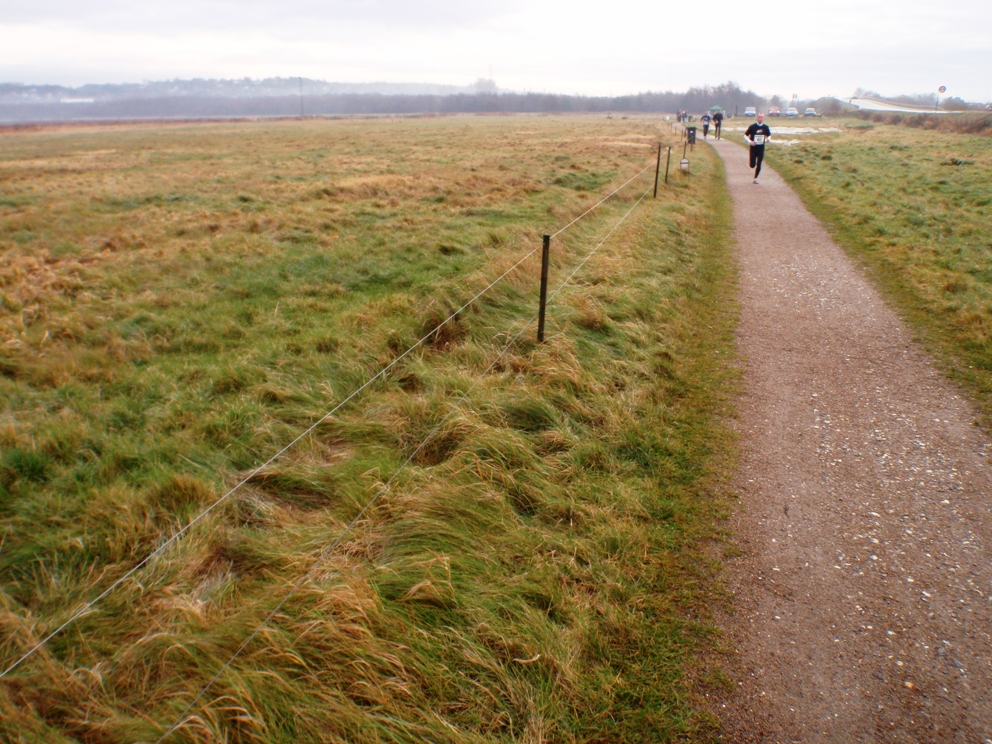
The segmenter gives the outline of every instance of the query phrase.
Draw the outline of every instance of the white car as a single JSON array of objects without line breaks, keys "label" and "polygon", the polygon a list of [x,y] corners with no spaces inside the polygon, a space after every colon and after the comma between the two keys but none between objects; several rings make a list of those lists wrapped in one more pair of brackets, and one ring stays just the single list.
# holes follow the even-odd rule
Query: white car
[{"label": "white car", "polygon": [[798,110],[794,107],[787,107],[785,114],[786,117],[798,117]]},{"label": "white car", "polygon": [[815,117],[819,116],[815,110],[815,108],[810,107],[805,109],[803,116],[806,117]]},{"label": "white car", "polygon": [[752,106],[749,106],[745,108],[744,113],[745,116],[756,116],[756,108]]}]

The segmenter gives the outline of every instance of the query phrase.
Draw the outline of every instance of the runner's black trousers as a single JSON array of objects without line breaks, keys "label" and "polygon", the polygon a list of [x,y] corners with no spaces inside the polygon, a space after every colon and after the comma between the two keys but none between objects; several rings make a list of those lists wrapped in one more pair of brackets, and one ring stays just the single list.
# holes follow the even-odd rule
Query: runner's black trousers
[{"label": "runner's black trousers", "polygon": [[763,159],[765,147],[762,145],[757,145],[753,146],[749,146],[749,157],[750,167],[755,168],[754,179],[758,178],[761,170],[761,166]]}]

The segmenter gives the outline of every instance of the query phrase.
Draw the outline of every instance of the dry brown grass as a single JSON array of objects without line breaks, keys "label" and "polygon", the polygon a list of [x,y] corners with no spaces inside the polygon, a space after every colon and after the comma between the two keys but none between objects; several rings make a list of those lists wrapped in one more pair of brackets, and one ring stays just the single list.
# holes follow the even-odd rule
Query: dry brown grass
[{"label": "dry brown grass", "polygon": [[[0,737],[22,741],[154,742],[436,425],[439,432],[220,677],[173,739],[186,741],[633,741],[711,731],[679,689],[693,649],[706,642],[706,630],[692,621],[710,595],[698,555],[722,503],[712,478],[728,436],[715,422],[725,384],[711,347],[730,348],[731,315],[720,312],[728,278],[719,224],[709,205],[716,166],[702,154],[691,181],[675,181],[663,200],[639,207],[552,308],[547,344],[535,345],[532,330],[481,380],[500,347],[535,313],[536,257],[377,384],[270,466],[0,685]],[[651,120],[523,116],[59,129],[0,134],[0,328],[1,564],[0,658],[15,658],[326,411],[561,225],[650,160],[657,127]],[[559,282],[648,186],[648,178],[554,242],[552,278]]]}]

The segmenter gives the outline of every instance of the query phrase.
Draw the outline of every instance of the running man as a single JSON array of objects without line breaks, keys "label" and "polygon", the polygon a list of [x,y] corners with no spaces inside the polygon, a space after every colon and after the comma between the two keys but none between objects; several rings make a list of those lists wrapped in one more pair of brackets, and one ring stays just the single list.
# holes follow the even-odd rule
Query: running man
[{"label": "running man", "polygon": [[755,168],[753,184],[759,184],[758,180],[764,155],[765,145],[771,138],[771,132],[769,127],[764,124],[764,113],[758,113],[756,123],[752,123],[745,132],[744,138],[749,144],[749,157],[750,167]]},{"label": "running man", "polygon": [[711,120],[711,115],[706,111],[701,118],[700,121],[703,127],[704,139],[706,139],[710,124]]},{"label": "running man", "polygon": [[714,131],[716,139],[721,139],[721,127],[724,116],[722,110],[717,110],[712,117],[714,125]]}]

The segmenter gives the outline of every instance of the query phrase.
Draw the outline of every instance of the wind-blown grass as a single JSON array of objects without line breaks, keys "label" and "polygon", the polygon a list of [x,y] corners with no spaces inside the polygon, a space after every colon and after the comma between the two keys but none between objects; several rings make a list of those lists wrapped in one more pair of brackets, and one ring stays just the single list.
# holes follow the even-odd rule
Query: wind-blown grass
[{"label": "wind-blown grass", "polygon": [[[721,187],[712,155],[702,147],[689,182],[676,179],[657,201],[643,201],[549,309],[547,343],[538,346],[531,326],[486,375],[480,376],[535,312],[537,256],[227,500],[185,536],[0,682],[0,733],[12,741],[155,742],[218,671],[221,675],[169,741],[637,742],[713,733],[690,693],[695,654],[712,636],[705,607],[714,590],[713,565],[705,546],[726,503],[721,488],[731,441],[720,423],[732,381],[732,270],[723,239],[727,215],[711,206]],[[466,118],[56,130],[3,135],[3,216],[0,513],[0,659],[13,660],[507,268],[550,233],[646,164],[659,131],[649,119]],[[651,184],[647,176],[553,242],[552,287],[556,286]],[[224,663],[435,427],[439,431],[227,670]]]}]

